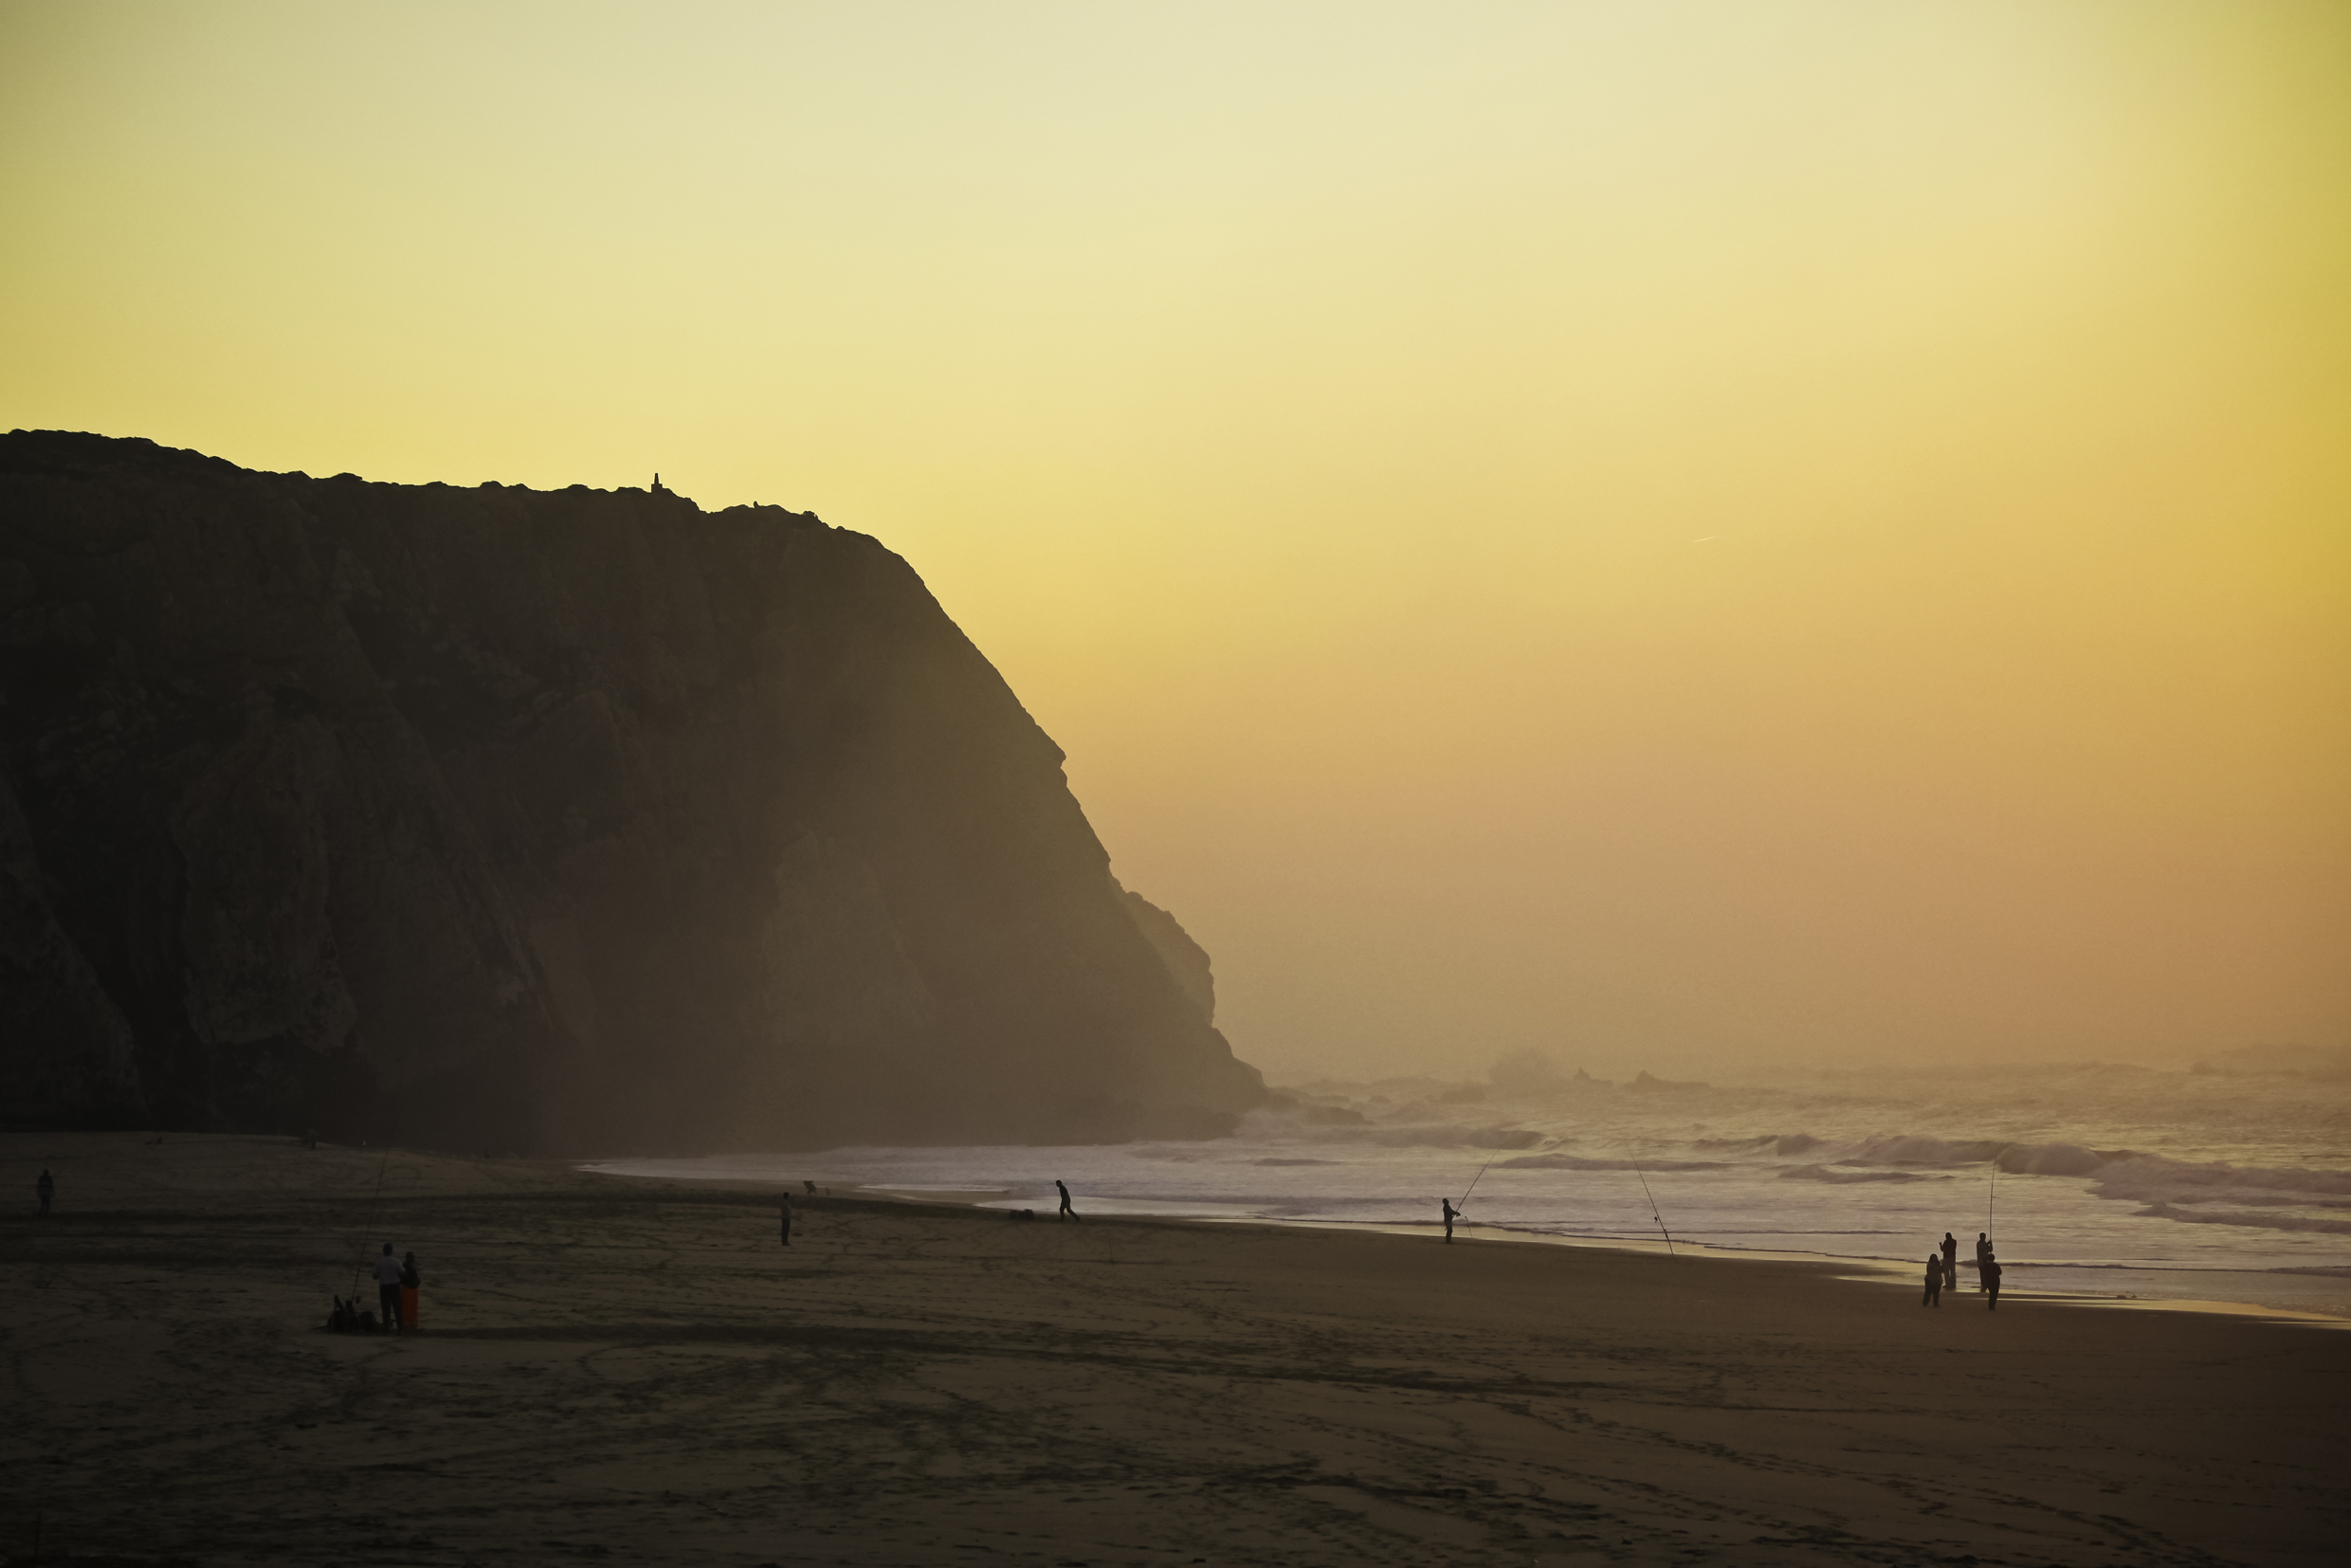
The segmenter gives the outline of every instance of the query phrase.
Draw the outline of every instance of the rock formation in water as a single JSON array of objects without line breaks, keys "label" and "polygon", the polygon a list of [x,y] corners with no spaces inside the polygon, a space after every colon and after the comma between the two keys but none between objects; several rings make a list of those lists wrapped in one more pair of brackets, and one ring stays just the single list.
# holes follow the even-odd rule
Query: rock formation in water
[{"label": "rock formation in water", "polygon": [[703,510],[668,491],[404,486],[258,472],[145,442],[22,430],[0,439],[0,1089],[9,1121],[302,1130],[497,1149],[676,1149],[871,1141],[1078,1141],[1218,1133],[1265,1091],[1214,1029],[1207,960],[1168,915],[1120,888],[1061,771],[1062,755],[901,559],[872,539],[775,506]]}]

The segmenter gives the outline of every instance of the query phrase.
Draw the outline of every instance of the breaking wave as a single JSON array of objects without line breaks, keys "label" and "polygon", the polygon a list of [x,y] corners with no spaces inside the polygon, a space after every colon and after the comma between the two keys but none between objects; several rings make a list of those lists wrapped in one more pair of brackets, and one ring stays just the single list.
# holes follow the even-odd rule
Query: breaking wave
[{"label": "breaking wave", "polygon": [[1659,1159],[1638,1160],[1619,1158],[1593,1158],[1555,1153],[1547,1153],[1496,1161],[1497,1169],[1544,1169],[1588,1171],[1637,1171],[1645,1173],[1711,1171],[1732,1168],[1725,1162]]},{"label": "breaking wave", "polygon": [[1744,1151],[1754,1153],[1771,1153],[1785,1156],[1798,1155],[1819,1146],[1822,1140],[1807,1134],[1784,1136],[1767,1135],[1755,1138],[1699,1140],[1692,1145],[1700,1150]]},{"label": "breaking wave", "polygon": [[1777,1173],[1780,1179],[1796,1179],[1839,1184],[1887,1182],[1945,1181],[1953,1178],[1946,1175],[1932,1175],[1914,1172],[1884,1170],[1870,1171],[1834,1169],[1820,1165],[1803,1165],[1784,1168]]},{"label": "breaking wave", "polygon": [[2136,1211],[2136,1217],[2158,1218],[2186,1223],[2221,1225],[2325,1234],[2351,1235],[2351,1219],[2342,1220],[2307,1217],[2287,1214],[2187,1209],[2166,1204],[2157,1204]]}]

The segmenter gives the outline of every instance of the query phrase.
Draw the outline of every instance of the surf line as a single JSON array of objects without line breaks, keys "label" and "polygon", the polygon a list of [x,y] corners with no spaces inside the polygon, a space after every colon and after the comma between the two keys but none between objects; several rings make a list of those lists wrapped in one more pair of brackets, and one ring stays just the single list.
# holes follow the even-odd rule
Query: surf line
[{"label": "surf line", "polygon": [[1676,1256],[1668,1231],[1654,1201],[1653,1194],[1648,1187],[1645,1175],[1636,1159],[1631,1159],[1631,1164],[1643,1188],[1645,1195],[1651,1205],[1653,1217],[1666,1240],[1669,1257]]}]

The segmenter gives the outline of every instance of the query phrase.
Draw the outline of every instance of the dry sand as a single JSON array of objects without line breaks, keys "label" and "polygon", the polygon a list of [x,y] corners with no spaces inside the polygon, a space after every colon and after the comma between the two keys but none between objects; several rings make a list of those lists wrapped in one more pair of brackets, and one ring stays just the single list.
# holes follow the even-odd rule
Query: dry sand
[{"label": "dry sand", "polygon": [[[2087,1309],[2018,1299],[1993,1315],[1968,1291],[1929,1313],[1911,1292],[1838,1281],[1832,1267],[1167,1221],[1020,1222],[993,1212],[847,1201],[807,1204],[791,1250],[776,1245],[774,1193],[587,1176],[558,1165],[290,1145],[255,1139],[12,1134],[0,1139],[0,1326],[9,1358],[0,1459],[0,1559],[30,1561],[38,1513],[44,1561],[460,1563],[1659,1563],[1989,1562],[2073,1564],[2338,1563],[2351,1536],[2351,1334],[2217,1316]],[[405,1338],[328,1336],[319,1326],[363,1249],[385,1239],[416,1251],[426,1277],[424,1331]],[[29,1217],[32,1176],[56,1171],[60,1212]]]}]

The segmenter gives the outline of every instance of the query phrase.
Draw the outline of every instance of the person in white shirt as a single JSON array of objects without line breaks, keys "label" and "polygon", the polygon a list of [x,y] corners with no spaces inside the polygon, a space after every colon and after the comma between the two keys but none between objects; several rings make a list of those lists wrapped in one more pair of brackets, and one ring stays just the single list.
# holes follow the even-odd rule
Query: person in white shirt
[{"label": "person in white shirt", "polygon": [[404,1326],[401,1305],[401,1263],[394,1257],[392,1244],[387,1240],[374,1265],[374,1271],[379,1285],[380,1317],[386,1330],[398,1331]]}]

